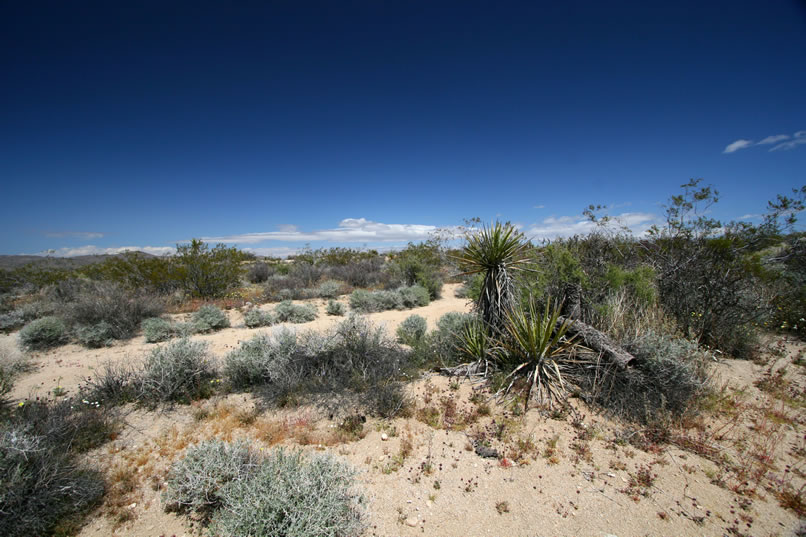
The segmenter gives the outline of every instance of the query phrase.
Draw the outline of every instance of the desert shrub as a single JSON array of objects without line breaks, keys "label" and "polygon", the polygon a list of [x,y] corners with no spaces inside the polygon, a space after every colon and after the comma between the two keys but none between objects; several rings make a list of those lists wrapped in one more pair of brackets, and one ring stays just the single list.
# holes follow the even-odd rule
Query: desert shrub
[{"label": "desert shrub", "polygon": [[132,337],[140,327],[140,323],[146,318],[158,316],[163,312],[164,306],[161,299],[157,296],[127,291],[119,285],[111,282],[86,282],[71,289],[61,288],[64,297],[61,308],[65,319],[71,326],[93,326],[103,322],[107,323],[110,336],[115,339],[126,339]]},{"label": "desert shrub", "polygon": [[139,252],[126,252],[119,255],[110,257],[103,262],[93,267],[88,267],[81,271],[91,278],[115,282],[130,290],[144,290],[163,295],[172,293],[182,287],[182,275],[173,257],[161,257],[153,256]]},{"label": "desert shrub", "polygon": [[2,410],[2,406],[6,403],[5,396],[12,390],[15,380],[18,375],[29,367],[29,363],[24,356],[15,349],[0,347],[0,410]]},{"label": "desert shrub", "polygon": [[167,476],[165,490],[163,497],[168,505],[181,511],[194,511],[206,519],[222,504],[222,490],[228,483],[250,478],[257,468],[258,460],[248,445],[242,442],[229,443],[218,440],[211,440],[189,447],[184,457],[172,465]]},{"label": "desert shrub", "polygon": [[146,342],[151,343],[166,341],[174,336],[174,329],[169,321],[159,317],[153,317],[144,320],[141,324],[145,339]]},{"label": "desert shrub", "polygon": [[330,299],[335,298],[342,294],[343,286],[340,282],[332,280],[326,280],[319,285],[316,290],[317,296],[324,298]]},{"label": "desert shrub", "polygon": [[18,334],[22,345],[25,349],[32,350],[42,350],[65,344],[68,340],[68,333],[65,323],[58,317],[51,316],[32,321],[23,327]]},{"label": "desert shrub", "polygon": [[596,370],[590,369],[583,381],[582,388],[587,397],[615,415],[646,424],[654,423],[667,415],[680,416],[696,407],[697,399],[707,391],[709,383],[709,358],[693,341],[661,335],[650,332],[629,346],[628,350],[637,358],[636,366],[625,370],[607,365]]},{"label": "desert shrub", "polygon": [[[278,273],[268,278],[264,287],[264,298],[269,301],[280,301],[301,298],[304,293],[303,289],[305,288],[303,281],[296,277],[291,275],[285,275]],[[280,267],[285,267],[288,265],[280,265]]]},{"label": "desert shrub", "polygon": [[466,298],[474,302],[478,301],[481,292],[481,288],[485,277],[481,274],[474,274],[466,279],[461,286],[456,289],[455,294],[456,298]]},{"label": "desert shrub", "polygon": [[429,333],[421,340],[412,346],[412,361],[421,367],[431,367],[436,366],[445,367],[455,365],[466,359],[459,350],[460,338],[466,325],[476,319],[475,315],[456,312],[449,312],[440,317],[437,323],[437,328]]},{"label": "desert shrub", "polygon": [[304,287],[313,287],[319,281],[323,274],[323,268],[314,264],[297,259],[292,266],[290,274],[301,282]]},{"label": "desert shrub", "polygon": [[274,325],[277,321],[276,315],[270,312],[265,312],[256,307],[246,312],[244,319],[245,325],[249,328],[255,328]]},{"label": "desert shrub", "polygon": [[94,369],[94,375],[88,379],[84,388],[84,400],[105,406],[125,404],[133,401],[137,398],[140,386],[140,378],[139,371],[125,362],[105,362]]},{"label": "desert shrub", "polygon": [[396,332],[398,341],[409,346],[413,346],[421,340],[422,340],[426,333],[427,329],[427,323],[426,319],[418,315],[411,315],[404,320],[398,327]]},{"label": "desert shrub", "polygon": [[6,332],[14,330],[23,326],[27,322],[21,310],[14,310],[7,313],[0,314],[0,331]]},{"label": "desert shrub", "polygon": [[277,305],[274,310],[274,314],[278,322],[303,323],[312,321],[317,318],[317,312],[315,306],[309,304],[303,305],[294,304],[290,301],[284,301]]},{"label": "desert shrub", "polygon": [[210,304],[206,304],[194,313],[191,320],[195,332],[210,332],[219,330],[230,326],[230,322],[228,316],[219,308]]},{"label": "desert shrub", "polygon": [[439,243],[435,241],[428,241],[418,244],[409,243],[406,249],[394,254],[390,269],[391,274],[407,286],[419,285],[427,290],[431,299],[436,299],[441,296],[442,280],[440,271],[443,261]]},{"label": "desert shrub", "polygon": [[114,341],[116,332],[113,326],[104,320],[89,326],[78,326],[75,330],[75,336],[79,343],[88,348],[98,348],[111,345]]},{"label": "desert shrub", "polygon": [[266,281],[269,277],[270,273],[270,269],[267,263],[262,262],[258,262],[251,265],[248,270],[246,275],[247,279],[250,283],[262,283]]},{"label": "desert shrub", "polygon": [[242,389],[273,382],[286,385],[295,384],[300,380],[293,374],[293,369],[287,366],[298,349],[296,333],[282,329],[275,332],[270,336],[260,335],[241,343],[239,347],[228,354],[224,360],[223,375],[229,385],[235,389]]},{"label": "desert shrub", "polygon": [[332,299],[327,302],[326,313],[333,316],[341,316],[345,315],[346,311],[346,306],[342,303]]},{"label": "desert shrub", "polygon": [[215,513],[210,529],[212,535],[267,537],[317,537],[321,536],[346,537],[361,534],[366,527],[364,511],[366,501],[356,490],[354,481],[355,471],[328,455],[303,455],[300,451],[288,452],[282,449],[275,449],[261,461],[254,473],[245,478],[232,480],[221,489],[222,508]]},{"label": "desert shrub", "polygon": [[354,311],[364,313],[383,311],[395,309],[399,310],[423,306],[429,304],[429,298],[428,293],[423,287],[417,285],[409,287],[403,287],[393,290],[368,291],[363,289],[356,289],[350,296],[350,308]]},{"label": "desert shrub", "polygon": [[173,260],[175,264],[178,276],[184,290],[193,296],[204,298],[216,298],[221,297],[240,284],[241,262],[248,257],[236,248],[218,244],[212,249],[205,243],[198,239],[193,239],[191,243],[177,246],[177,253]]},{"label": "desert shrub", "polygon": [[328,267],[327,272],[330,278],[345,282],[353,287],[360,288],[366,288],[374,286],[382,285],[390,281],[390,274],[384,270],[384,262],[382,257],[378,255],[364,259],[354,260],[346,264],[340,265],[332,265]]},{"label": "desert shrub", "polygon": [[205,342],[194,342],[185,338],[153,349],[147,357],[142,372],[137,380],[140,400],[147,404],[174,402],[187,403],[195,399],[208,397],[212,392],[212,382],[216,376],[216,369]]},{"label": "desert shrub", "polygon": [[0,511],[3,515],[0,519],[0,534],[10,537],[23,537],[48,534],[64,519],[78,515],[86,511],[98,501],[104,492],[104,482],[100,474],[81,465],[70,453],[66,453],[44,436],[31,433],[24,424],[0,424]]},{"label": "desert shrub", "polygon": [[405,308],[411,308],[427,306],[430,301],[429,291],[424,287],[418,284],[407,287],[403,287],[398,290]]}]

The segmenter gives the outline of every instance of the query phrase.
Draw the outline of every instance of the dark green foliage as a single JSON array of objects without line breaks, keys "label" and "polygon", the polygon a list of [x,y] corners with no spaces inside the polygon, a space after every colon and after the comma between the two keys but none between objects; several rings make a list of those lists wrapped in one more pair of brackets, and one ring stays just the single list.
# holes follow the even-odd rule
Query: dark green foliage
[{"label": "dark green foliage", "polygon": [[177,254],[174,260],[178,276],[184,290],[193,296],[204,298],[216,298],[224,296],[229,291],[240,284],[241,270],[241,262],[246,259],[244,253],[233,247],[227,247],[223,244],[219,244],[210,250],[209,245],[198,239],[193,239],[191,243],[177,246]]},{"label": "dark green foliage", "polygon": [[29,323],[24,327],[20,331],[19,335],[22,346],[28,350],[43,350],[68,343],[68,334],[66,325],[60,318],[51,316],[35,320]]},{"label": "dark green foliage", "polygon": [[153,256],[139,252],[127,252],[118,256],[111,257],[98,265],[87,267],[82,271],[94,279],[111,281],[119,284],[130,290],[145,290],[160,294],[169,294],[183,287],[182,275],[174,257],[161,257]]},{"label": "dark green foliage", "polygon": [[230,322],[228,316],[219,308],[210,304],[206,304],[194,313],[191,319],[191,324],[194,332],[203,333],[216,331],[230,326]]}]

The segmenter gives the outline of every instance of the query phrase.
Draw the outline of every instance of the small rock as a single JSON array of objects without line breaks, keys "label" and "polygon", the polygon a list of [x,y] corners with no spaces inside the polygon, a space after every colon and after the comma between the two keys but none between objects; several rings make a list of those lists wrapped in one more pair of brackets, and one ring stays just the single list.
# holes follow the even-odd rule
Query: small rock
[{"label": "small rock", "polygon": [[613,472],[608,472],[607,475],[608,476],[612,478],[616,477],[616,474],[612,473]]},{"label": "small rock", "polygon": [[388,437],[387,433],[382,433],[381,436],[381,440],[383,441],[387,441],[389,437]]},{"label": "small rock", "polygon": [[386,456],[387,455],[381,455],[378,457],[378,461],[381,462],[385,460]]},{"label": "small rock", "polygon": [[413,527],[417,526],[418,522],[419,521],[415,518],[413,517],[409,517],[405,520],[405,524],[408,526]]},{"label": "small rock", "polygon": [[137,504],[138,503],[133,503],[129,505],[128,508],[132,509],[136,508]]},{"label": "small rock", "polygon": [[433,502],[431,500],[427,500],[429,501],[426,501],[426,507],[431,508],[433,506]]}]

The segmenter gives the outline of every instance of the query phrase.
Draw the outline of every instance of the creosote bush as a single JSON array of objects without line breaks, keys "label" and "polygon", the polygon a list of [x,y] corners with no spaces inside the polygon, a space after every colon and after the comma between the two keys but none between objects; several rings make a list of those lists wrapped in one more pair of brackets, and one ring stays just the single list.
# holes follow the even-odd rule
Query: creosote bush
[{"label": "creosote bush", "polygon": [[59,317],[50,316],[35,320],[29,323],[20,330],[19,336],[22,346],[28,350],[44,350],[67,343],[68,339],[68,334],[66,325]]},{"label": "creosote bush", "polygon": [[203,306],[197,311],[193,315],[191,319],[191,324],[194,332],[198,332],[202,333],[216,331],[230,326],[230,322],[228,316],[219,308],[210,304]]},{"label": "creosote bush", "polygon": [[422,340],[426,333],[427,329],[427,323],[426,319],[418,315],[411,315],[404,320],[398,327],[396,332],[398,341],[401,343],[411,346],[415,345]]}]

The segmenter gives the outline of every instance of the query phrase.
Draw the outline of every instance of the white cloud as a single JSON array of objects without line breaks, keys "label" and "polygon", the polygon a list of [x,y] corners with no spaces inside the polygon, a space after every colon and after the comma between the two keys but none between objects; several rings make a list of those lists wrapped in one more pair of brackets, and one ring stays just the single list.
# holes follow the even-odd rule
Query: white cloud
[{"label": "white cloud", "polygon": [[771,148],[770,151],[785,150],[790,150],[800,145],[806,144],[806,131],[799,131],[793,134],[793,139],[783,143],[777,145]]},{"label": "white cloud", "polygon": [[728,154],[753,145],[753,143],[751,140],[739,139],[726,146],[723,153]]},{"label": "white cloud", "polygon": [[210,237],[202,237],[204,241],[243,244],[254,244],[267,241],[302,242],[322,241],[335,242],[377,242],[414,241],[427,239],[441,228],[431,225],[409,224],[387,224],[371,221],[364,218],[348,218],[341,221],[336,228],[305,232],[300,230],[295,226],[280,226],[278,231],[248,233],[224,236]]},{"label": "white cloud", "polygon": [[101,238],[105,235],[103,233],[95,232],[88,232],[66,231],[61,231],[57,232],[44,232],[44,236],[51,238],[78,238],[86,240],[89,240]]},{"label": "white cloud", "polygon": [[545,207],[545,205],[541,204],[542,205],[537,205],[532,208],[539,209],[544,209]]},{"label": "white cloud", "polygon": [[769,136],[758,142],[757,145],[768,145],[777,143],[781,141],[789,139],[789,136],[784,134],[780,135]]},{"label": "white cloud", "polygon": [[[597,225],[582,215],[553,217],[545,218],[541,223],[532,225],[524,231],[529,238],[538,241],[546,239],[552,240],[557,238],[588,234],[596,229]],[[657,224],[660,220],[658,216],[652,213],[623,213],[612,217],[615,222],[626,227],[634,234],[640,235],[646,232],[653,224]]]},{"label": "white cloud", "polygon": [[155,255],[167,255],[174,254],[177,250],[173,247],[132,246],[120,247],[100,247],[92,245],[86,245],[84,246],[71,248],[67,247],[40,252],[32,255],[52,256],[57,257],[71,257],[89,255],[117,254],[127,251],[139,251]]}]

